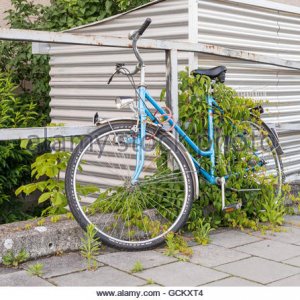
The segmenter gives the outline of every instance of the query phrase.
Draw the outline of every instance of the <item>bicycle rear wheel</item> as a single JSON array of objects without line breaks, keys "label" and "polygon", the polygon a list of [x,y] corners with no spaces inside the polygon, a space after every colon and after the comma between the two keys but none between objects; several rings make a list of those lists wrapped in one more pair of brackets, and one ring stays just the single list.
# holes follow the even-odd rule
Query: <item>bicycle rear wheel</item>
[{"label": "bicycle rear wheel", "polygon": [[153,125],[147,125],[145,145],[145,163],[137,184],[132,185],[131,180],[135,170],[136,160],[135,144],[136,136],[134,128],[136,121],[132,120],[117,120],[104,125],[82,140],[73,153],[69,162],[66,173],[66,190],[69,206],[75,218],[84,230],[88,224],[93,224],[97,232],[97,236],[105,243],[111,246],[128,250],[143,250],[152,248],[163,242],[170,231],[177,232],[187,220],[195,194],[194,170],[190,159],[181,144],[164,131]]},{"label": "bicycle rear wheel", "polygon": [[[253,117],[251,120],[242,122],[244,129],[228,140],[227,139],[225,155],[228,161],[228,167],[234,170],[234,166],[238,163],[243,167],[238,170],[244,176],[243,185],[238,187],[243,190],[256,191],[263,194],[266,199],[272,198],[276,201],[282,196],[282,186],[284,182],[284,177],[283,166],[280,153],[278,149],[279,144],[277,138],[267,125],[259,119]],[[244,198],[253,199],[253,195],[249,195]],[[234,185],[234,177],[230,184]]]}]

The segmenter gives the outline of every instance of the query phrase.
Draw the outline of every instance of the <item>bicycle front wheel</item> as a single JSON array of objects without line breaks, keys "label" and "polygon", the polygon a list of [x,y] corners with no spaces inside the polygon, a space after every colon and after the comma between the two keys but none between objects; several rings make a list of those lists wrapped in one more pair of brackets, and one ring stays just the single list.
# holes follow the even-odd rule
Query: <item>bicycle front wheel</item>
[{"label": "bicycle front wheel", "polygon": [[152,248],[163,242],[168,232],[176,232],[183,226],[187,219],[194,199],[195,187],[193,168],[190,160],[182,145],[164,131],[153,125],[147,125],[145,144],[145,162],[137,183],[133,184],[131,182],[136,166],[136,134],[135,129],[136,121],[126,120],[117,120],[104,125],[82,140],[73,152],[66,171],[66,191],[70,209],[82,228],[86,229],[87,225],[93,224],[97,232],[97,236],[105,243],[111,246],[128,250],[143,250]]}]

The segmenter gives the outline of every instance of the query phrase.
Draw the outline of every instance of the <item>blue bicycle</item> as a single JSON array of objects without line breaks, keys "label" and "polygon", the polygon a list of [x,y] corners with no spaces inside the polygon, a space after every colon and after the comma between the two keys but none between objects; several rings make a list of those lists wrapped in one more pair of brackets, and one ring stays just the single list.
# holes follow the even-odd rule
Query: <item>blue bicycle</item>
[{"label": "blue bicycle", "polygon": [[[132,250],[143,250],[153,248],[164,241],[168,233],[178,231],[186,222],[194,200],[199,198],[199,176],[203,178],[210,184],[219,186],[222,191],[221,195],[222,210],[227,213],[241,208],[243,203],[226,203],[225,194],[227,180],[235,176],[244,176],[236,173],[216,176],[216,153],[225,153],[230,144],[229,139],[225,139],[217,150],[215,144],[213,115],[216,110],[222,111],[213,96],[213,92],[206,97],[208,112],[208,139],[211,145],[206,149],[200,149],[197,145],[172,118],[170,111],[161,107],[151,96],[147,90],[145,82],[145,65],[137,47],[138,40],[150,24],[152,19],[147,19],[141,28],[131,33],[129,37],[133,42],[133,50],[138,62],[134,71],[130,72],[124,64],[116,64],[116,71],[108,82],[116,75],[126,75],[136,90],[136,98],[121,97],[116,100],[117,108],[130,107],[135,113],[135,119],[102,120],[96,115],[95,122],[99,127],[90,135],[84,138],[73,152],[66,173],[66,191],[70,209],[83,230],[90,224],[94,225],[98,236],[104,243],[121,249]],[[275,132],[262,122],[244,121],[249,123],[251,134],[245,130],[236,136],[241,140],[251,141],[252,146],[245,169],[253,175],[254,187],[240,190],[236,192],[258,191],[261,180],[269,180],[278,198],[280,196],[283,179],[283,170],[280,156],[282,152]],[[225,81],[226,67],[222,66],[207,70],[199,69],[192,72],[196,76],[209,76],[213,83]],[[199,157],[209,157],[211,167],[207,171],[202,167]],[[137,89],[132,76],[140,72],[140,82]],[[180,137],[194,155],[190,153],[177,137]]]}]

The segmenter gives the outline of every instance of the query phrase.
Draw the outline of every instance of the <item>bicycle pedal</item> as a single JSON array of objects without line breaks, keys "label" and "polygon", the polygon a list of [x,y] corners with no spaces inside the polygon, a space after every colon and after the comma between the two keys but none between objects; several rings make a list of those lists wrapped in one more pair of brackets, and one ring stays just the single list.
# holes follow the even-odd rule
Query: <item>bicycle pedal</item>
[{"label": "bicycle pedal", "polygon": [[234,204],[229,204],[229,205],[224,207],[223,210],[223,212],[230,213],[239,209],[241,209],[242,205],[241,203],[232,203]]}]

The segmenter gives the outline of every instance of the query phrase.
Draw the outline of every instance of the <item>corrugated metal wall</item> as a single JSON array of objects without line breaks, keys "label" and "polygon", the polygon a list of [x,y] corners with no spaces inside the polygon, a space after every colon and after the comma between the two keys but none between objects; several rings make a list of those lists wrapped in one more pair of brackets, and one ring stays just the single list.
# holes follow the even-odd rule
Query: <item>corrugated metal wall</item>
[{"label": "corrugated metal wall", "polygon": [[[106,118],[132,116],[129,110],[120,112],[115,106],[114,99],[118,96],[124,96],[135,95],[129,83],[128,78],[117,76],[111,84],[107,86],[107,81],[115,69],[115,64],[119,62],[126,63],[132,68],[136,63],[136,59],[131,49],[125,49],[97,47],[52,45],[50,50],[51,60],[51,113],[52,121],[56,123],[71,123],[90,124],[95,112],[99,111],[100,116]],[[127,37],[130,31],[138,28],[144,21],[146,17],[151,17],[154,21],[145,34],[145,38],[153,38],[188,41],[188,0],[172,0],[164,1],[143,8],[99,24],[78,29],[71,31],[87,34],[97,34]],[[165,51],[151,51],[142,51],[147,67],[147,83],[153,96],[159,98],[161,90],[165,83]],[[188,65],[187,54],[181,54],[180,59],[181,67]]]},{"label": "corrugated metal wall", "polygon": [[[131,116],[129,111],[119,111],[115,109],[114,100],[116,96],[133,95],[133,91],[128,84],[127,79],[119,77],[108,87],[106,83],[110,75],[114,70],[114,64],[118,62],[136,63],[131,49],[102,48],[78,46],[51,45],[51,113],[52,121],[56,123],[75,124],[90,124],[95,111],[99,111],[101,116],[105,118]],[[198,42],[218,44],[222,46],[271,55],[294,60],[300,60],[299,36],[300,32],[300,15],[248,5],[218,0],[198,0]],[[206,55],[199,55],[199,65],[203,67],[211,67],[221,64],[228,66],[227,83],[239,91],[242,95],[265,99],[269,99],[268,110],[265,116],[266,121],[275,124],[281,124],[293,122],[299,124],[300,118],[300,73],[296,71],[279,69],[275,67]],[[106,21],[76,29],[71,32],[120,36],[126,37],[129,31],[135,29],[149,16],[153,18],[153,23],[146,33],[144,38],[151,38],[190,41],[195,40],[189,33],[192,29],[188,21],[195,12],[188,12],[189,0],[165,0]],[[158,51],[143,51],[147,67],[148,86],[153,96],[158,97],[165,84],[165,53]],[[280,131],[280,139],[286,154],[283,158],[287,175],[292,175],[290,179],[294,178],[300,166],[299,142],[298,132],[286,131]],[[180,54],[180,68],[189,64],[187,54]]]},{"label": "corrugated metal wall", "polygon": [[[198,15],[199,21],[198,26],[199,42],[216,44],[221,46],[264,54],[292,60],[300,60],[300,42],[299,38],[300,30],[300,15],[247,5],[218,0],[198,0]],[[287,123],[300,124],[300,72],[288,69],[284,69],[271,66],[201,54],[199,58],[199,65],[203,67],[211,67],[222,64],[228,66],[227,84],[239,91],[241,95],[253,97],[259,99],[266,99],[270,102],[266,106],[267,110],[264,118],[267,123],[279,125]],[[300,143],[299,132],[281,130],[279,133],[281,142],[285,152],[283,159],[286,175],[290,175],[293,180],[300,167]]]}]

